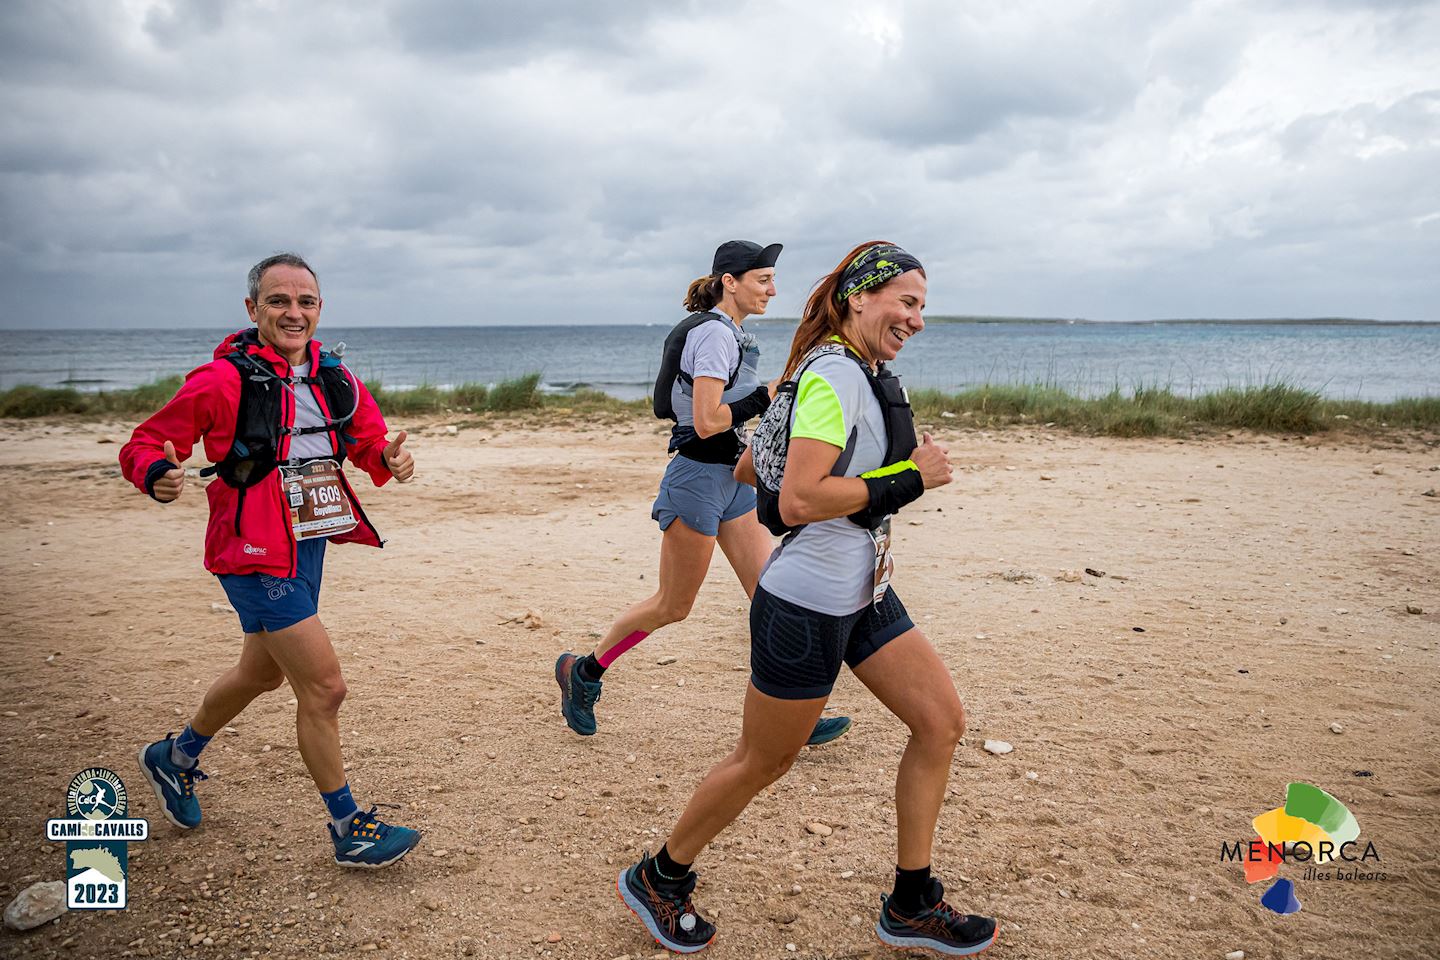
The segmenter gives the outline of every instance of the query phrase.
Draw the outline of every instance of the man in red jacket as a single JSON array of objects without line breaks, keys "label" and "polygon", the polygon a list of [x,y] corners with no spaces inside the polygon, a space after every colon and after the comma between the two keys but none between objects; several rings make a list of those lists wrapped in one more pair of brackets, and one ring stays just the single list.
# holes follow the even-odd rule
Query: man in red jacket
[{"label": "man in red jacket", "polygon": [[192,371],[178,392],[161,410],[137,427],[119,457],[126,478],[163,504],[180,497],[186,486],[185,462],[202,436],[214,479],[205,490],[211,511],[205,538],[205,568],[217,576],[239,617],[245,638],[239,661],[212,684],[184,732],[142,747],[138,760],[169,821],[190,830],[202,820],[193,785],[204,778],[197,761],[204,745],[255,698],[288,680],[298,702],[296,726],[300,752],[326,804],[336,862],[344,866],[380,868],[400,859],[420,841],[418,831],[381,822],[373,807],[362,813],[351,794],[343,768],[337,713],[347,691],[333,645],[317,614],[326,541],[383,545],[342,469],[347,458],[377,484],[411,479],[415,467],[402,432],[387,442],[385,421],[362,381],[313,338],[322,307],[317,276],[301,257],[286,253],[266,258],[249,271],[246,309],[254,326],[225,338],[212,361]]}]

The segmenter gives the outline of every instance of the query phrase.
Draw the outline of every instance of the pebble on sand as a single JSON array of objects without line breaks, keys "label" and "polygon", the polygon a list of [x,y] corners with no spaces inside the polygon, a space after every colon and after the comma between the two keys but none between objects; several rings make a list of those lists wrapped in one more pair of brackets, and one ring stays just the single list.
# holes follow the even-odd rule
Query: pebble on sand
[{"label": "pebble on sand", "polygon": [[1246,955],[1243,950],[1235,950],[1225,954],[1225,960],[1245,960]]},{"label": "pebble on sand", "polygon": [[1406,604],[1406,613],[1414,615],[1420,615],[1424,613],[1423,608],[1418,605],[1412,604]]},{"label": "pebble on sand", "polygon": [[1332,722],[1329,726],[1330,731],[1335,734],[1339,734],[1343,733],[1344,729],[1343,725],[1338,722]]},{"label": "pebble on sand", "polygon": [[5,909],[3,915],[4,925],[12,930],[21,931],[32,929],[54,920],[66,912],[66,887],[63,881],[44,881],[34,883],[19,893]]},{"label": "pebble on sand", "polygon": [[990,740],[988,739],[984,741],[983,748],[985,751],[995,755],[1000,755],[1007,754],[1013,751],[1014,747],[1008,742],[1001,740]]},{"label": "pebble on sand", "polygon": [[833,828],[822,822],[811,822],[806,824],[806,829],[808,833],[823,837],[827,837],[831,836],[833,832]]},{"label": "pebble on sand", "polygon": [[656,664],[662,666],[674,664],[678,661],[678,657],[671,655],[666,655],[657,659]]}]

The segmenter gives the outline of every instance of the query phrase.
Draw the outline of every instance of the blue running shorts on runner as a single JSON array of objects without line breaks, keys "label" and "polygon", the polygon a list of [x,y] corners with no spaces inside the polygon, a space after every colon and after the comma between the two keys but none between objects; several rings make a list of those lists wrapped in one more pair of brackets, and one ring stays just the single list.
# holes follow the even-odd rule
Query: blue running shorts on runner
[{"label": "blue running shorts on runner", "polygon": [[811,699],[829,696],[843,663],[853,670],[884,645],[914,627],[913,622],[892,588],[887,590],[878,605],[870,604],[850,615],[835,616],[814,611],[775,596],[758,586],[750,609],[752,682],[763,694],[782,699]]},{"label": "blue running shorts on runner", "polygon": [[257,573],[247,574],[218,574],[217,578],[238,615],[243,630],[247,633],[283,630],[318,613],[326,538],[314,538],[297,543],[297,576],[289,578]]},{"label": "blue running shorts on runner", "polygon": [[718,536],[719,524],[739,517],[755,509],[756,497],[754,488],[735,480],[732,467],[721,464],[700,463],[677,453],[669,463],[652,509],[652,519],[659,521],[661,531],[667,530],[677,517],[693,530],[711,537]]}]

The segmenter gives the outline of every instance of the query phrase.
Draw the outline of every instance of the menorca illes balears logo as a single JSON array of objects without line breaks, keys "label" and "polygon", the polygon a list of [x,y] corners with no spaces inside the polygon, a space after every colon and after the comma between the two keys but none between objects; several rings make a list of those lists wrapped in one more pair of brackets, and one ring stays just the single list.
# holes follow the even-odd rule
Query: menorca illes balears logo
[{"label": "menorca illes balears logo", "polygon": [[[1221,845],[1221,860],[1242,862],[1247,883],[1255,883],[1276,878],[1282,865],[1292,860],[1313,864],[1305,870],[1304,879],[1384,879],[1384,875],[1363,873],[1359,870],[1318,871],[1318,865],[1337,859],[1347,862],[1379,861],[1379,854],[1372,842],[1367,842],[1362,850],[1356,841],[1360,833],[1357,821],[1345,805],[1324,790],[1307,783],[1292,782],[1287,785],[1285,805],[1256,816],[1252,822],[1258,837],[1252,841]],[[1264,906],[1278,914],[1294,913],[1302,909],[1290,879],[1276,879],[1260,898]]]}]

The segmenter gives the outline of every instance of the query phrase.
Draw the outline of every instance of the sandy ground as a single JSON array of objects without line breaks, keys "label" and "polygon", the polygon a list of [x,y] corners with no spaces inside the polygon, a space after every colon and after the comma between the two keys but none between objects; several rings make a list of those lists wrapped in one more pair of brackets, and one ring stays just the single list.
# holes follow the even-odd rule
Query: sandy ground
[{"label": "sandy ground", "polygon": [[[639,419],[581,429],[512,422],[411,430],[420,479],[361,495],[390,545],[330,551],[322,609],[350,683],[341,721],[357,799],[425,832],[424,844],[396,869],[358,876],[331,863],[319,802],[295,748],[288,687],[259,700],[205,753],[204,826],[185,835],[164,822],[134,763],[138,745],[181,727],[208,682],[238,654],[238,625],[199,560],[205,504],[198,488],[164,509],[120,481],[115,461],[122,424],[0,424],[4,548],[0,602],[0,898],[41,879],[63,879],[63,850],[42,836],[72,774],[95,763],[119,771],[154,837],[132,847],[130,910],[69,915],[34,933],[0,935],[3,956],[295,956],[368,950],[382,957],[651,957],[658,949],[615,896],[615,872],[662,840],[700,776],[733,745],[748,662],[744,593],[719,559],[689,621],[654,635],[607,676],[598,737],[576,738],[561,722],[551,667],[560,650],[586,650],[617,610],[653,589],[659,538],[647,512],[663,463],[656,425]],[[1440,956],[1440,770],[1436,724],[1440,600],[1440,500],[1421,495],[1440,484],[1435,437],[1373,442],[1237,437],[1198,442],[1089,440],[1046,431],[944,431],[958,478],[905,513],[897,528],[897,589],[947,661],[966,704],[971,728],[955,760],[933,860],[955,904],[1003,918],[997,958],[1159,958],[1428,957]],[[845,740],[807,754],[704,855],[697,902],[720,925],[711,957],[891,957],[871,933],[893,862],[892,778],[906,732],[848,673],[831,701],[857,723]],[[1380,854],[1385,880],[1302,880],[1303,864],[1286,867],[1305,909],[1286,918],[1269,913],[1219,846],[1252,837],[1251,817],[1281,804],[1288,780],[1312,781],[1346,801]],[[981,750],[987,737],[1015,744],[1003,758]],[[544,622],[535,629],[502,621],[530,610]],[[834,827],[828,839],[805,832],[812,820]]]}]

